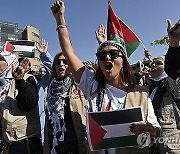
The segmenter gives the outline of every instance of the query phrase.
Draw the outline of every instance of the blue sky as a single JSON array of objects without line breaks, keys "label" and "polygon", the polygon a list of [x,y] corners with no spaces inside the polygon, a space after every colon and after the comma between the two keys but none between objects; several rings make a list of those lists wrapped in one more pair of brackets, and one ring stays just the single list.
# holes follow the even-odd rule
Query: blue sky
[{"label": "blue sky", "polygon": [[[160,47],[160,46],[153,47],[149,45],[153,40],[161,38],[166,34],[167,23],[166,20],[171,19],[173,24],[180,19],[180,0],[171,0],[173,1],[165,0],[111,0],[112,6],[117,16],[127,24],[138,36],[142,41],[147,49],[150,50],[154,57],[164,54],[167,50],[167,46]],[[81,60],[85,61],[89,60],[94,61],[96,60],[95,54],[98,44],[95,37],[95,32],[97,29],[99,24],[104,24],[106,27],[107,15],[107,0],[64,0],[66,8],[66,18],[67,24],[73,45],[76,53],[80,58]],[[24,29],[28,25],[32,25],[39,29],[40,31],[41,38],[46,40],[49,44],[49,51],[54,57],[57,52],[61,51],[58,40],[56,29],[56,24],[51,12],[50,8],[54,0],[1,0],[0,7],[0,20],[10,21],[18,23],[20,29]],[[141,44],[137,49],[132,55],[129,59],[130,63],[132,64],[144,58],[143,46]]]}]

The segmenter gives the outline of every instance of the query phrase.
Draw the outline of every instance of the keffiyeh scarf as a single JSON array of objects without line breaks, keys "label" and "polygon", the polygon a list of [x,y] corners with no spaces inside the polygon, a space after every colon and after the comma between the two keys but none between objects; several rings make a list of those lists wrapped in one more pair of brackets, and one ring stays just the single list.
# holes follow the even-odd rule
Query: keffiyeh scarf
[{"label": "keffiyeh scarf", "polygon": [[47,101],[47,107],[49,114],[49,118],[53,127],[53,148],[51,152],[52,153],[57,153],[55,152],[55,148],[58,144],[58,141],[64,141],[64,134],[66,131],[66,129],[64,119],[64,106],[66,105],[65,102],[65,98],[68,97],[70,88],[72,86],[73,82],[73,80],[71,74],[61,81],[59,78],[54,78],[51,82],[48,90]]},{"label": "keffiyeh scarf", "polygon": [[3,57],[7,63],[8,65],[5,70],[1,73],[0,74],[0,105],[3,105],[4,101],[9,89],[10,82],[13,78],[12,73],[12,63],[16,68],[19,64],[18,60],[15,55],[10,53],[6,51],[2,51],[1,53],[0,51],[0,55],[3,56]]},{"label": "keffiyeh scarf", "polygon": [[12,74],[11,76],[9,75],[12,71],[11,67],[10,69],[8,69],[5,71],[1,73],[0,74],[0,101],[1,109],[2,109],[4,102],[5,99],[9,89],[10,82],[12,78]]},{"label": "keffiyeh scarf", "polygon": [[[0,122],[2,119],[3,111],[4,109],[5,99],[8,93],[9,87],[10,87],[10,83],[11,79],[6,77],[8,72],[10,71],[8,70],[2,73],[0,73]],[[2,132],[0,132],[0,141],[2,144]],[[1,125],[0,125],[0,127],[3,127]],[[2,128],[0,128],[1,130]]]},{"label": "keffiyeh scarf", "polygon": [[1,106],[3,106],[6,95],[7,95],[10,83],[9,81],[11,80],[7,79],[3,78],[5,77],[0,77],[0,102]]}]

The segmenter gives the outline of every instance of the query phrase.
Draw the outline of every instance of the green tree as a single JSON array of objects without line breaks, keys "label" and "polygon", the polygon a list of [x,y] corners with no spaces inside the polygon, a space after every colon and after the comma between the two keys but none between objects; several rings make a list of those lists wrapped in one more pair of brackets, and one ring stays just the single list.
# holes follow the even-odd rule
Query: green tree
[{"label": "green tree", "polygon": [[166,36],[165,36],[162,38],[158,40],[154,40],[151,44],[150,42],[151,46],[162,45],[168,45],[169,43],[169,38],[167,34]]},{"label": "green tree", "polygon": [[85,65],[95,71],[96,71],[98,67],[97,63],[96,65],[93,61],[85,61],[83,62],[84,64]]}]

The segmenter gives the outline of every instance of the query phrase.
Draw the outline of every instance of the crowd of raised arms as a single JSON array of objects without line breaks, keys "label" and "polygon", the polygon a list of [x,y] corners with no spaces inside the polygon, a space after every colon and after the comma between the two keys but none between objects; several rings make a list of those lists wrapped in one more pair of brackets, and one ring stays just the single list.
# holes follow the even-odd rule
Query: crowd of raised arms
[{"label": "crowd of raised arms", "polygon": [[[106,31],[104,26],[100,24],[95,34],[98,44],[96,55],[97,59],[97,68],[84,64],[77,56],[78,51],[74,51],[73,45],[69,35],[65,17],[65,2],[58,0],[52,4],[51,10],[56,22],[56,28],[58,35],[59,41],[62,52],[57,53],[53,59],[48,51],[48,43],[42,39],[36,47],[40,54],[40,59],[43,65],[38,74],[34,74],[31,70],[31,65],[28,58],[18,58],[13,54],[9,54],[5,51],[0,52],[0,118],[1,122],[0,129],[0,150],[2,154],[180,154],[180,20],[174,25],[167,19],[167,31],[170,41],[168,49],[165,56],[153,57],[150,51],[146,50],[143,53],[146,58],[143,62],[143,67],[139,69],[135,69],[129,64],[125,46],[122,42],[118,42],[113,40],[107,40]],[[141,106],[142,112],[142,121],[130,122],[127,132],[134,135],[137,139],[142,134],[148,134],[146,137],[141,139],[143,145],[127,146],[122,147],[118,146],[93,150],[89,135],[90,131],[97,132],[96,128],[90,130],[87,126],[87,113],[104,113],[109,122],[112,118],[110,113],[108,117],[106,112],[122,111],[122,110],[135,108]],[[118,133],[122,135],[115,138],[121,138],[125,130],[119,129]],[[111,141],[115,145],[117,141],[112,140],[106,143],[108,145]],[[125,117],[116,117],[122,121]],[[126,142],[126,140],[121,140],[122,143]],[[95,143],[98,144],[99,140]]]}]

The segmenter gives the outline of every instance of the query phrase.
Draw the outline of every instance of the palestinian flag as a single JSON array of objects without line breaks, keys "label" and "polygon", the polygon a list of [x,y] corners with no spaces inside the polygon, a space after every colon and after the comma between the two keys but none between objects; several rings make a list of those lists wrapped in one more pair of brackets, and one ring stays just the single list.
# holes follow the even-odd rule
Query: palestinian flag
[{"label": "palestinian flag", "polygon": [[4,47],[4,51],[12,52],[13,53],[18,52],[18,54],[21,58],[22,57],[34,58],[35,46],[35,42],[31,41],[23,40],[19,41],[7,41]]},{"label": "palestinian flag", "polygon": [[137,136],[136,136],[131,132],[129,127],[130,127],[132,122],[144,121],[143,118],[143,112],[142,107],[134,107],[136,108],[131,108],[119,110],[104,112],[89,112],[87,115],[87,128],[88,140],[90,147],[91,151],[97,150],[113,148],[121,147],[131,147],[138,146],[137,140]]},{"label": "palestinian flag", "polygon": [[136,49],[139,45],[140,44],[140,40],[130,28],[122,21],[117,17],[114,11],[111,6],[110,2],[108,2],[108,13],[107,30],[107,39],[110,40],[115,40],[124,44],[125,44],[126,48],[127,56],[130,57],[130,56]]}]

